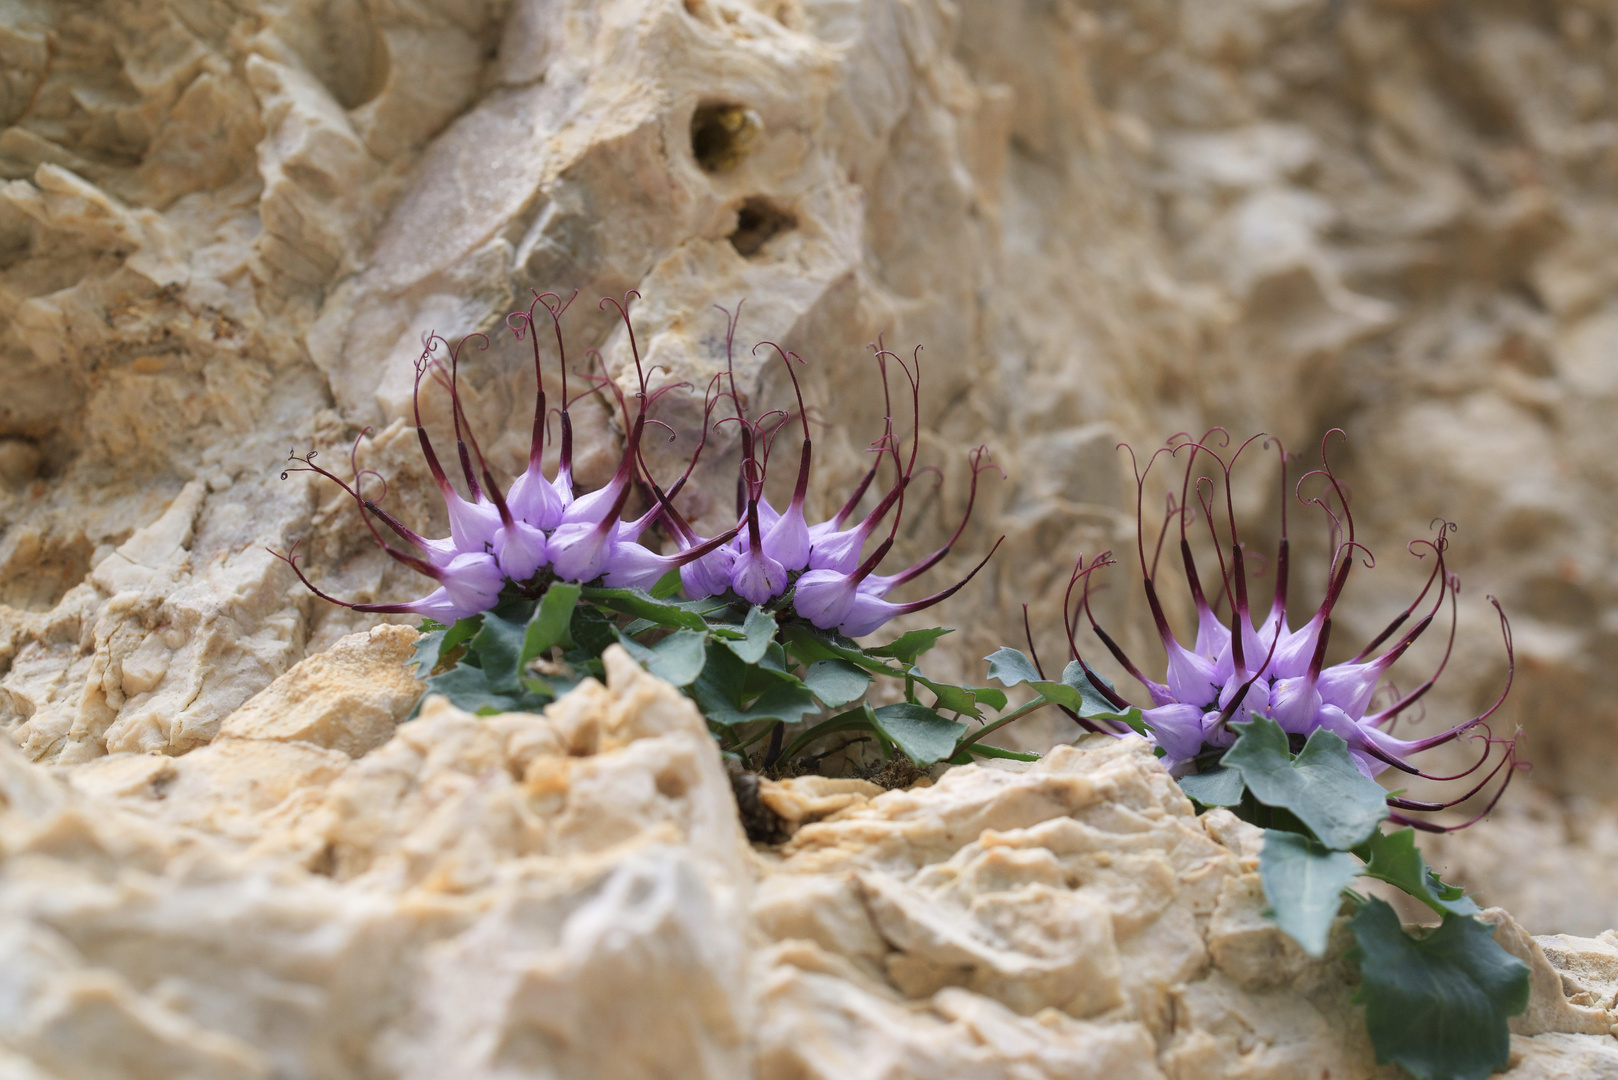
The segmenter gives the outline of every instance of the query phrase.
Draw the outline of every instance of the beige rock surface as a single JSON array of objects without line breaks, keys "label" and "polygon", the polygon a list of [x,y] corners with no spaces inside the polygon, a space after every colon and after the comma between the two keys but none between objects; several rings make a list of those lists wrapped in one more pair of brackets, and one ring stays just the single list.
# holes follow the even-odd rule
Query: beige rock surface
[{"label": "beige rock surface", "polygon": [[[943,616],[963,629],[931,658],[940,675],[976,680],[988,650],[1019,638],[1022,601],[1048,632],[1072,556],[1132,546],[1128,478],[1113,447],[1216,424],[1276,431],[1296,450],[1337,424],[1351,433],[1342,463],[1378,570],[1358,575],[1337,614],[1337,640],[1363,639],[1406,603],[1421,569],[1398,548],[1438,514],[1460,523],[1451,558],[1466,580],[1456,652],[1430,701],[1430,726],[1485,706],[1505,672],[1485,594],[1499,595],[1515,625],[1518,680],[1501,725],[1524,724],[1534,764],[1487,826],[1435,843],[1436,862],[1534,933],[1598,934],[1618,924],[1618,723],[1618,574],[1609,415],[1618,396],[1615,187],[1618,16],[1589,0],[1447,4],[1385,0],[1061,0],[247,0],[229,6],[142,0],[101,6],[20,0],[0,6],[0,712],[14,782],[70,805],[131,807],[155,852],[209,852],[162,829],[279,857],[367,862],[375,836],[308,851],[303,827],[351,772],[381,755],[406,682],[373,699],[329,697],[346,664],[403,637],[330,647],[377,621],[316,603],[266,550],[299,549],[325,588],[358,601],[402,598],[422,586],[374,552],[339,492],[278,469],[289,446],[339,455],[367,424],[358,460],[387,478],[395,511],[425,529],[435,512],[404,414],[419,333],[490,330],[529,289],[581,288],[570,335],[624,372],[627,342],[593,297],[638,288],[637,335],[663,380],[704,382],[723,346],[710,305],[747,298],[744,338],[773,338],[809,357],[806,389],[832,423],[817,440],[819,507],[838,502],[880,420],[862,347],[872,338],[927,345],[924,452],[948,478],[918,503],[901,548],[928,550],[965,504],[959,449],[986,441],[1011,478],[986,487],[954,567],[1006,531],[1002,554]],[[957,902],[940,882],[895,878],[882,892],[913,988],[968,954],[974,979],[1044,995],[1073,975],[1059,950],[1007,968],[1004,949],[915,914]],[[515,467],[526,447],[528,361],[507,342],[471,358],[467,403],[496,467]],[[106,1046],[189,1047],[159,985],[90,983],[50,999],[102,1011]],[[770,797],[815,829],[871,810],[871,792],[802,789]],[[1122,570],[1097,605],[1132,650],[1152,655],[1143,608]],[[1033,1029],[960,1006],[927,1021],[1008,1048]],[[580,410],[580,475],[600,478],[618,438],[607,414]],[[722,514],[732,462],[720,444],[689,495],[698,518]],[[692,118],[717,105],[743,118],[734,138],[696,154]],[[242,1046],[207,1043],[197,1074],[262,1068]],[[1548,1076],[1584,1044],[1545,1034],[1523,1051]],[[1248,1029],[1208,979],[1197,1006],[1232,1031]],[[1043,748],[1072,731],[1035,721],[1014,736]],[[785,389],[746,359],[746,392],[768,398]],[[666,418],[687,436],[698,413],[675,393]],[[1440,659],[1431,641],[1411,653],[1412,684]],[[1244,495],[1256,522],[1275,509],[1271,485]],[[224,880],[254,864],[195,854]],[[1305,543],[1295,598],[1321,573]],[[817,973],[782,992],[815,1001]],[[1048,901],[1076,920],[1084,898]]]},{"label": "beige rock surface", "polygon": [[[1457,652],[1430,703],[1434,719],[1475,712],[1504,673],[1484,594],[1500,595],[1516,625],[1518,683],[1504,724],[1524,723],[1537,770],[1506,805],[1514,826],[1447,845],[1454,871],[1538,929],[1594,933],[1612,925],[1613,751],[1614,531],[1605,419],[1618,384],[1607,237],[1615,234],[1612,13],[1579,0],[1540,5],[1258,2],[1058,4],[879,0],[520,0],[192,5],[140,0],[104,11],[22,0],[0,11],[0,372],[0,723],[33,760],[74,762],[121,750],[178,754],[208,743],[227,714],[304,656],[369,623],[314,603],[267,552],[298,541],[327,587],[357,600],[402,597],[421,587],[370,549],[336,493],[274,469],[288,445],[338,451],[367,423],[362,459],[387,477],[398,512],[425,527],[433,512],[403,417],[418,334],[490,329],[528,289],[579,287],[574,350],[597,344],[622,373],[624,336],[590,298],[639,288],[638,335],[662,380],[703,382],[721,348],[712,304],[748,299],[745,336],[778,340],[809,357],[808,390],[835,422],[817,442],[826,505],[858,470],[878,421],[874,394],[835,393],[870,375],[862,346],[878,334],[928,347],[927,455],[947,467],[959,448],[985,440],[1009,471],[953,561],[1008,532],[1004,552],[948,616],[966,629],[936,655],[942,674],[970,675],[988,649],[1019,636],[1018,604],[1053,628],[1055,596],[1072,554],[1129,547],[1128,485],[1113,444],[1218,424],[1276,431],[1298,449],[1335,424],[1352,434],[1343,464],[1381,568],[1358,578],[1338,612],[1341,640],[1368,635],[1404,603],[1419,570],[1398,549],[1438,514],[1461,523],[1453,555],[1467,582]],[[468,403],[495,462],[515,466],[525,445],[526,359],[497,344],[468,367]],[[960,469],[914,513],[910,549],[928,548],[965,500]],[[1149,652],[1144,614],[1123,570],[1099,602],[1131,646]],[[614,430],[585,406],[580,469],[587,479],[610,464]],[[698,518],[721,512],[731,462],[720,447],[690,498]],[[736,137],[694,151],[692,117],[705,106],[735,107]],[[1510,869],[1551,852],[1578,884],[1561,890]],[[1071,732],[1034,722],[1017,737],[1042,746]],[[697,413],[676,394],[667,418],[687,435]],[[748,358],[742,379],[768,395],[782,390]],[[1411,670],[1438,662],[1437,644],[1412,652]]]},{"label": "beige rock surface", "polygon": [[[873,795],[800,827],[784,847],[752,850],[741,833],[720,754],[692,704],[612,649],[606,687],[589,681],[540,715],[468,716],[436,698],[385,742],[356,758],[293,739],[228,736],[178,759],[125,753],[51,773],[0,746],[0,1065],[18,1077],[424,1077],[1007,1078],[1380,1077],[1353,1005],[1341,923],[1325,963],[1309,961],[1263,918],[1252,829],[1221,810],[1200,818],[1139,740],[1063,748],[1028,770],[959,767],[933,785]],[[1513,1041],[1512,1079],[1618,1076],[1618,950],[1610,938],[1530,937],[1498,910],[1499,939],[1534,965],[1533,1003]],[[325,689],[335,703],[363,698],[354,678]],[[383,709],[392,691],[378,678],[370,706]],[[382,648],[368,662],[379,675],[392,663]],[[138,762],[169,771],[136,776]]]},{"label": "beige rock surface", "polygon": [[[1434,719],[1476,711],[1504,673],[1484,594],[1513,613],[1520,665],[1506,724],[1524,723],[1537,770],[1505,806],[1513,826],[1447,845],[1452,870],[1539,929],[1594,933],[1618,922],[1612,866],[1615,591],[1606,419],[1618,381],[1608,235],[1615,235],[1612,13],[1579,0],[1537,5],[1278,2],[1052,4],[919,0],[521,0],[190,5],[148,0],[91,9],[22,0],[0,11],[0,372],[0,724],[34,761],[85,761],[112,750],[180,754],[211,741],[223,717],[304,656],[369,623],[314,603],[267,552],[298,541],[326,586],[354,599],[401,598],[420,586],[369,548],[339,496],[274,468],[289,445],[338,451],[367,423],[363,462],[388,477],[398,512],[425,527],[434,514],[403,418],[418,334],[490,329],[528,289],[579,287],[574,352],[598,344],[621,373],[626,342],[591,298],[639,288],[638,334],[662,380],[703,382],[721,348],[711,305],[748,298],[744,335],[778,340],[809,357],[808,390],[835,422],[817,442],[826,505],[856,473],[878,420],[874,394],[832,394],[870,376],[862,347],[877,334],[928,347],[927,454],[940,465],[982,440],[1009,469],[954,561],[1006,531],[1008,546],[948,617],[966,628],[934,661],[965,678],[988,649],[1018,636],[1021,601],[1046,628],[1071,555],[1130,546],[1127,479],[1112,444],[1217,424],[1274,430],[1299,449],[1336,424],[1352,435],[1343,464],[1381,568],[1356,580],[1338,614],[1343,642],[1379,627],[1420,572],[1397,547],[1441,514],[1461,524],[1452,556],[1467,581],[1457,653],[1431,702]],[[496,463],[516,465],[526,439],[526,360],[501,345],[472,359],[467,401]],[[957,468],[912,518],[911,550],[927,548],[964,502]],[[1098,600],[1128,642],[1150,654],[1144,615],[1123,570]],[[734,107],[738,134],[695,153],[691,121],[704,106]],[[610,464],[614,430],[585,411],[580,468],[587,478]],[[690,497],[698,518],[721,512],[731,463],[720,451]],[[1577,885],[1549,890],[1513,867],[1551,857]],[[1017,736],[1040,746],[1071,733],[1035,722]],[[768,395],[782,390],[748,358],[743,381]],[[697,413],[675,395],[667,418],[686,434]],[[1437,663],[1437,646],[1412,653],[1412,670]]]}]

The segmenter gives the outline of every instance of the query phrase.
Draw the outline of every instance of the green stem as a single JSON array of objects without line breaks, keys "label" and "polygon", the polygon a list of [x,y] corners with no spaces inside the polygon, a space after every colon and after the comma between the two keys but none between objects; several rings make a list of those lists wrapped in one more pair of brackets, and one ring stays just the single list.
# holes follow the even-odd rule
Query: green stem
[{"label": "green stem", "polygon": [[1443,918],[1453,913],[1429,896],[1421,895],[1411,891],[1401,883],[1383,875],[1371,872],[1363,869],[1360,876],[1381,881],[1396,887],[1406,894],[1423,903]]},{"label": "green stem", "polygon": [[1050,703],[1049,701],[1041,697],[1003,716],[981,728],[959,744],[957,751],[966,749],[997,729]]},{"label": "green stem", "polygon": [[779,760],[789,761],[810,743],[822,736],[836,732],[871,726],[862,709],[855,709],[838,715],[808,729],[799,735],[782,753]]},{"label": "green stem", "polygon": [[764,723],[757,732],[730,748],[732,751],[739,752],[766,736],[781,721],[775,720]]}]

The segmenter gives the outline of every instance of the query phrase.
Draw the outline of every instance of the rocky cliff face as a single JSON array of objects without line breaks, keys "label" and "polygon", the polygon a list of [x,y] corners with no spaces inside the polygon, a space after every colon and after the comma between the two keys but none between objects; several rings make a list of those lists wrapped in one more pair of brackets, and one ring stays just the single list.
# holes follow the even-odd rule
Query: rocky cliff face
[{"label": "rocky cliff face", "polygon": [[[65,4],[16,1],[0,21],[0,723],[33,769],[178,768],[232,727],[294,722],[249,700],[295,663],[367,623],[314,602],[264,549],[302,541],[325,586],[352,599],[400,599],[418,586],[374,553],[336,492],[277,472],[288,446],[340,453],[366,425],[359,461],[384,475],[406,520],[434,524],[406,418],[419,334],[489,331],[533,289],[583,290],[569,318],[575,358],[594,345],[622,378],[629,344],[593,299],[637,288],[636,334],[660,381],[702,383],[723,359],[722,321],[710,306],[746,300],[743,340],[774,339],[808,357],[806,390],[830,425],[816,442],[828,484],[856,477],[881,420],[865,343],[925,344],[924,452],[948,477],[920,506],[906,544],[925,549],[966,500],[960,450],[983,441],[1008,470],[954,560],[1008,532],[1002,554],[946,614],[964,629],[940,656],[964,676],[991,647],[1019,636],[1022,601],[1049,633],[1072,556],[1133,546],[1130,477],[1113,444],[1154,445],[1176,430],[1270,430],[1301,450],[1338,424],[1351,434],[1341,463],[1378,569],[1358,576],[1339,615],[1341,640],[1367,637],[1413,595],[1423,569],[1399,547],[1438,515],[1459,523],[1451,558],[1466,580],[1456,652],[1430,703],[1433,717],[1471,715],[1496,692],[1506,666],[1484,594],[1498,594],[1514,619],[1518,680],[1504,722],[1524,724],[1535,769],[1488,824],[1443,847],[1452,873],[1535,930],[1593,934],[1618,923],[1618,812],[1612,808],[1614,525],[1606,415],[1618,397],[1618,328],[1608,236],[1617,235],[1614,16],[1601,4],[1299,0],[1079,3],[570,0]],[[496,465],[516,466],[526,449],[529,359],[501,335],[467,367],[468,406]],[[1134,645],[1146,642],[1144,613],[1122,571],[1099,604]],[[581,472],[598,477],[618,437],[605,410],[582,427]],[[723,446],[690,497],[712,521],[729,498]],[[1261,475],[1244,506],[1260,541],[1279,498]],[[748,393],[772,401],[785,389],[748,354],[740,371]],[[665,416],[688,435],[698,410],[677,392]],[[310,759],[285,774],[286,795],[324,775]],[[325,753],[346,756],[385,733],[380,721]],[[1018,736],[1045,745],[1071,734],[1055,725]]]}]

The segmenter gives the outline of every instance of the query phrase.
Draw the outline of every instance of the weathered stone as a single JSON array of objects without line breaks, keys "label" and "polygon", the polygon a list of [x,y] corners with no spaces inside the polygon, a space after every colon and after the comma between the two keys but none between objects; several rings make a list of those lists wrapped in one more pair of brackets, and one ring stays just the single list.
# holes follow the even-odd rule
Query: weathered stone
[{"label": "weathered stone", "polygon": [[[1465,578],[1458,635],[1426,723],[1478,714],[1506,675],[1489,594],[1512,615],[1517,678],[1497,731],[1523,722],[1534,764],[1484,826],[1429,843],[1434,864],[1531,930],[1595,935],[1618,923],[1614,535],[1615,270],[1614,25],[1600,5],[1396,2],[1007,3],[1002,0],[546,0],[196,4],[134,0],[84,14],[72,5],[17,3],[0,10],[0,720],[8,738],[0,917],[25,928],[0,969],[31,1035],[0,1032],[0,1072],[108,1076],[127,1065],[178,1076],[478,1074],[538,1068],[645,1075],[612,1035],[565,1046],[544,1018],[602,962],[582,1001],[623,1000],[628,957],[648,957],[647,995],[691,1005],[719,1035],[698,1047],[663,1031],[673,1072],[727,1076],[750,1052],[760,1075],[1300,1075],[1305,1067],[1367,1071],[1366,1047],[1344,1043],[1339,973],[1292,954],[1255,908],[1256,835],[1221,811],[1194,820],[1161,772],[1090,747],[1036,770],[960,770],[932,788],[890,793],[808,779],[761,786],[760,801],[798,834],[778,853],[742,847],[689,710],[658,689],[582,687],[545,717],[474,720],[438,706],[393,731],[413,684],[393,660],[408,635],[367,616],[314,601],[271,553],[292,552],[325,590],[357,603],[420,596],[426,583],[376,550],[345,493],[301,473],[278,479],[289,446],[376,471],[406,524],[444,529],[407,420],[421,332],[495,334],[462,370],[467,409],[494,471],[508,477],[526,455],[532,362],[499,321],[532,290],[583,290],[569,317],[573,361],[593,345],[627,386],[628,337],[593,300],[637,288],[636,333],[656,382],[677,441],[648,450],[659,470],[686,451],[724,345],[715,304],[746,302],[742,342],[771,338],[805,356],[804,390],[821,417],[811,508],[835,507],[884,427],[866,342],[926,345],[921,454],[946,480],[915,491],[895,555],[928,552],[965,509],[962,449],[986,442],[1009,477],[982,487],[977,518],[937,573],[962,572],[1004,531],[995,562],[933,618],[963,628],[926,657],[929,673],[978,684],[983,654],[1022,637],[1021,603],[1047,641],[1074,556],[1134,547],[1129,473],[1113,448],[1213,426],[1273,432],[1296,451],[1343,425],[1358,537],[1381,557],[1334,610],[1334,643],[1368,640],[1416,594],[1429,566],[1400,553],[1437,515],[1459,522],[1448,557]],[[1514,1040],[1521,1076],[1603,1075],[1608,1037],[1570,1032],[1613,1005],[1598,946],[1542,946],[1572,995]],[[699,527],[724,524],[734,494],[734,432],[721,433],[684,496]],[[1156,656],[1145,604],[1121,567],[1093,605],[1131,653]],[[620,434],[607,407],[577,403],[578,476],[594,484],[613,468]],[[1236,496],[1256,550],[1273,538],[1278,483],[1265,464]],[[1294,507],[1294,602],[1326,577],[1323,552]],[[784,403],[783,374],[739,349],[738,385],[750,401]],[[1065,718],[1034,716],[1005,734],[1040,751],[1074,736]],[[597,922],[656,896],[610,963]],[[722,993],[664,990],[691,949]],[[1418,685],[1445,652],[1437,633],[1411,651],[1400,686]],[[631,866],[601,853],[657,836]],[[1096,953],[1064,951],[1065,918]],[[428,427],[445,433],[449,410],[430,397]]]},{"label": "weathered stone", "polygon": [[[435,697],[386,742],[357,757],[295,739],[225,737],[180,757],[116,754],[51,774],[0,746],[0,1000],[0,1061],[19,1075],[414,1076],[835,1077],[1380,1077],[1350,998],[1347,925],[1340,921],[1324,963],[1280,942],[1243,854],[1259,831],[1220,813],[1198,818],[1140,740],[1095,740],[1019,771],[966,766],[911,791],[861,792],[863,803],[805,825],[779,851],[753,851],[743,838],[718,750],[691,702],[610,649],[607,687],[589,680],[539,715],[469,716]],[[1532,1008],[1520,1023],[1511,1078],[1609,1074],[1618,1056],[1612,1037],[1587,1034],[1613,1021],[1615,952],[1608,941],[1529,937],[1496,910],[1502,941],[1534,965]],[[307,662],[276,685],[301,688],[299,708],[348,701],[367,667],[385,673],[413,632],[398,628],[346,641],[326,666]]]}]

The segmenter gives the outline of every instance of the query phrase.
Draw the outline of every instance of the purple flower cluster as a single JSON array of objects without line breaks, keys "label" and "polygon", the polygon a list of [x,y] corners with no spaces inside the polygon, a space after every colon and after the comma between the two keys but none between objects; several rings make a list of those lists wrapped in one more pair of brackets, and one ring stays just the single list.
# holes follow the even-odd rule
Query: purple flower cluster
[{"label": "purple flower cluster", "polygon": [[[516,339],[532,342],[537,390],[528,466],[504,492],[490,471],[465,416],[457,386],[460,351],[473,338],[485,349],[489,338],[477,333],[453,346],[430,334],[416,365],[415,420],[425,462],[446,504],[450,536],[438,539],[423,538],[381,507],[364,493],[367,479],[381,483],[380,476],[353,463],[352,483],[315,464],[316,451],[294,456],[291,471],[314,471],[339,484],[355,501],[372,536],[391,557],[438,583],[430,594],[411,602],[346,604],[314,587],[297,564],[296,550],[283,557],[307,587],[326,600],[366,612],[418,614],[446,624],[493,608],[506,588],[534,596],[553,580],[648,590],[672,571],[678,571],[683,591],[691,599],[730,594],[749,604],[787,606],[817,627],[853,636],[868,634],[896,616],[928,607],[957,592],[987,561],[987,555],[963,580],[926,598],[902,603],[886,599],[892,590],[924,573],[947,555],[970,519],[980,472],[994,467],[984,447],[973,451],[971,493],[964,518],[949,541],[926,558],[896,574],[875,572],[893,545],[916,464],[919,441],[920,350],[908,361],[875,345],[888,411],[885,434],[870,447],[878,459],[833,518],[811,526],[804,515],[812,458],[809,421],[793,367],[803,360],[767,341],[786,368],[796,394],[796,412],[776,409],[750,419],[736,388],[731,352],[739,313],[727,313],[727,368],[708,384],[701,438],[682,475],[666,489],[653,480],[641,450],[644,437],[653,403],[677,383],[649,391],[627,309],[634,292],[612,301],[626,328],[639,382],[633,415],[621,390],[606,376],[586,376],[595,391],[613,394],[622,413],[627,442],[619,465],[606,486],[576,495],[572,466],[572,426],[561,316],[572,301],[547,292],[506,320]],[[700,537],[677,508],[675,500],[690,478],[714,429],[735,423],[742,443],[736,524],[712,537]],[[550,419],[535,314],[542,305],[551,318],[561,371],[560,440],[556,476],[546,478],[542,466]],[[465,496],[453,485],[421,421],[420,402],[424,379],[447,390]],[[795,418],[801,424],[802,440],[794,492],[784,511],[775,510],[764,493],[771,447]],[[897,366],[911,389],[915,429],[907,456],[893,433],[891,399],[887,398],[890,363]],[[893,466],[894,481],[865,515],[853,518],[886,462]],[[655,523],[674,548],[661,554],[641,542]],[[632,519],[622,515],[637,491],[648,509]],[[867,558],[863,549],[886,523],[886,534]],[[390,544],[379,524],[404,543]],[[729,413],[714,421],[721,404]]]},{"label": "purple flower cluster", "polygon": [[[1435,559],[1421,594],[1349,660],[1325,664],[1334,610],[1355,562],[1375,566],[1367,549],[1356,538],[1347,494],[1329,465],[1323,440],[1321,467],[1302,476],[1295,491],[1300,502],[1323,509],[1330,523],[1332,557],[1324,600],[1295,631],[1287,619],[1289,544],[1286,533],[1287,456],[1275,440],[1281,463],[1283,506],[1273,599],[1255,627],[1249,592],[1248,553],[1238,536],[1230,485],[1231,471],[1243,451],[1260,437],[1245,441],[1226,459],[1218,452],[1230,444],[1222,429],[1213,429],[1199,441],[1178,435],[1152,456],[1143,472],[1137,465],[1137,546],[1148,605],[1168,660],[1163,683],[1146,677],[1089,613],[1089,577],[1095,570],[1112,562],[1109,552],[1086,564],[1082,556],[1070,580],[1065,606],[1071,655],[1083,664],[1072,632],[1081,611],[1109,652],[1145,689],[1150,702],[1141,715],[1168,768],[1182,775],[1214,760],[1238,738],[1231,726],[1261,716],[1274,720],[1299,746],[1311,732],[1323,728],[1343,738],[1362,773],[1373,778],[1388,768],[1430,780],[1457,780],[1477,774],[1483,779],[1455,799],[1440,803],[1389,796],[1395,811],[1439,811],[1473,797],[1504,770],[1505,780],[1488,804],[1491,809],[1518,767],[1515,739],[1494,739],[1484,723],[1503,703],[1514,671],[1509,625],[1496,600],[1508,657],[1507,687],[1483,714],[1423,738],[1397,738],[1393,728],[1431,689],[1447,663],[1454,640],[1458,579],[1445,568],[1447,537],[1454,525],[1439,521],[1436,536],[1409,544],[1412,555]],[[1198,617],[1193,644],[1184,645],[1170,627],[1157,591],[1158,566],[1165,540],[1177,521],[1183,573]],[[1435,621],[1447,597],[1451,610],[1449,641],[1437,671],[1403,695],[1382,682],[1389,670]],[[1173,496],[1149,563],[1142,511],[1146,476],[1160,456],[1184,457],[1185,469],[1178,501]],[[1414,755],[1465,736],[1481,740],[1482,754],[1473,766],[1449,777],[1425,773],[1410,762]],[[1211,603],[1192,553],[1189,527],[1199,516],[1206,523],[1218,561],[1219,576]],[[1121,711],[1131,705],[1097,677],[1091,680]],[[1322,482],[1321,494],[1305,500],[1302,489],[1309,480]],[[1431,830],[1439,827],[1395,813],[1394,819]],[[1496,765],[1485,771],[1497,745],[1505,748]],[[1385,684],[1390,692],[1378,708],[1371,707]],[[1094,717],[1088,726],[1118,730]],[[1224,522],[1215,508],[1221,500]]]}]

